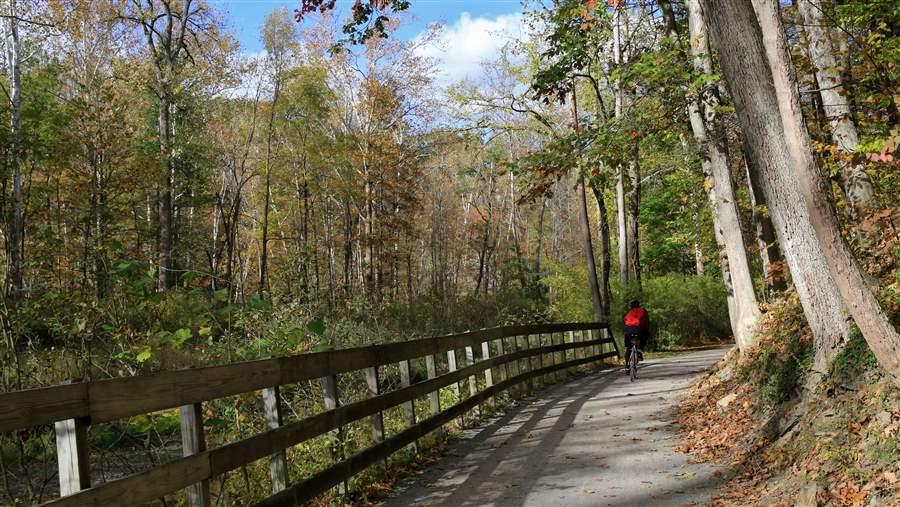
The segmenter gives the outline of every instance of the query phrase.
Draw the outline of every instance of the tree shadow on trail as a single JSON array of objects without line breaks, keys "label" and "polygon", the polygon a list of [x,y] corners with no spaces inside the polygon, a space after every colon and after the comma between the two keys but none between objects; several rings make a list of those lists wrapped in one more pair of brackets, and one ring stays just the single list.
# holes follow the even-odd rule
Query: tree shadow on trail
[{"label": "tree shadow on trail", "polygon": [[[635,452],[657,452],[663,444],[651,444],[656,447],[647,451],[646,443],[669,441],[672,436],[657,430],[669,431],[672,419],[662,412],[649,415],[608,419],[611,410],[621,413],[623,407],[645,407],[660,400],[672,401],[671,395],[688,387],[674,383],[676,376],[686,380],[696,374],[694,366],[707,367],[710,360],[689,360],[676,363],[650,361],[642,368],[643,374],[635,384],[628,384],[620,366],[606,369],[564,383],[551,386],[539,393],[538,398],[510,410],[479,428],[468,430],[467,438],[455,444],[444,458],[382,505],[399,507],[403,505],[456,506],[485,505],[521,507],[539,498],[549,500],[548,496],[585,495],[578,505],[614,505],[619,506],[680,505],[694,499],[698,493],[710,491],[721,481],[720,474],[678,477],[671,471],[667,482],[654,480],[653,486],[615,484],[602,470],[612,464],[628,463],[627,455]],[[619,440],[615,439],[620,426],[627,425],[665,438],[633,438],[634,432]],[[603,392],[617,381],[626,381],[611,391]],[[597,491],[583,488],[583,484],[598,484]],[[658,381],[654,384],[641,385],[641,379]],[[582,430],[577,433],[567,431],[577,424]],[[597,405],[599,411],[585,405],[589,402]]]}]

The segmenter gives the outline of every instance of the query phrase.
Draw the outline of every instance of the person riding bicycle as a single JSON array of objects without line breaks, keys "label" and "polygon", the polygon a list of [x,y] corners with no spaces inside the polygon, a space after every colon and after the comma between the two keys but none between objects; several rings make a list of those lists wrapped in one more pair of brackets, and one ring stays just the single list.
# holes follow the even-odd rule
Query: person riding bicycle
[{"label": "person riding bicycle", "polygon": [[[649,334],[650,326],[649,313],[643,308],[638,300],[633,300],[630,304],[630,311],[624,316],[624,325],[625,345],[626,351],[631,347],[630,341],[630,337],[635,336],[638,338],[639,344],[638,356],[639,360],[643,360],[642,351],[646,345]],[[629,354],[626,352],[625,357],[627,369],[628,361]]]}]

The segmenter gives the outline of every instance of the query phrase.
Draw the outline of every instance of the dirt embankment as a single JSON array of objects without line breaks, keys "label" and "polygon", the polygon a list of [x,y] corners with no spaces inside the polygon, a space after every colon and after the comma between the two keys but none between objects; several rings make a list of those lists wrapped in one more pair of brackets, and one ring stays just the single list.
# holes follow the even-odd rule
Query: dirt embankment
[{"label": "dirt embankment", "polygon": [[682,429],[679,450],[692,455],[696,460],[726,463],[733,466],[732,475],[711,505],[814,506],[855,506],[870,507],[900,505],[900,391],[880,376],[858,342],[850,346],[833,369],[817,387],[810,388],[803,373],[805,362],[802,351],[809,347],[802,326],[786,331],[796,333],[797,341],[785,340],[784,320],[773,323],[780,313],[777,307],[764,328],[768,336],[758,350],[739,358],[733,350],[683,399],[677,419]]}]

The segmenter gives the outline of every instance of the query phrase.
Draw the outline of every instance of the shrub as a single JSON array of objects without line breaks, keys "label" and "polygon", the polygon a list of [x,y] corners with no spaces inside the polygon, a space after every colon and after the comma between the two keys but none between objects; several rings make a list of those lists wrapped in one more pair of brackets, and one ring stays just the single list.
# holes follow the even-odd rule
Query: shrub
[{"label": "shrub", "polygon": [[650,314],[652,330],[650,343],[647,347],[651,350],[669,350],[726,339],[732,335],[731,331],[725,292],[725,288],[720,280],[710,277],[686,276],[671,274],[644,280],[641,292],[635,287],[628,287],[623,291],[619,291],[624,297],[614,298],[615,305],[613,320],[617,335],[621,335],[622,317],[628,310],[629,301],[635,298],[639,299]]},{"label": "shrub", "polygon": [[826,380],[830,385],[835,386],[852,383],[863,377],[865,372],[877,369],[878,365],[876,357],[869,347],[858,328],[855,324],[851,329],[850,337],[846,346],[833,360],[830,365]]}]

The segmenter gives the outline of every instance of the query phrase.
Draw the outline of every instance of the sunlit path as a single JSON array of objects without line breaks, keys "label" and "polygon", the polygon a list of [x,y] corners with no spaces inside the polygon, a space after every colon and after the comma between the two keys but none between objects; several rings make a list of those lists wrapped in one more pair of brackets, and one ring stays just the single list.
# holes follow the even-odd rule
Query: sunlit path
[{"label": "sunlit path", "polygon": [[539,397],[480,427],[466,432],[462,440],[451,446],[446,456],[420,476],[406,482],[398,496],[384,503],[385,507],[486,505],[503,506],[625,506],[702,504],[712,496],[721,475],[715,466],[688,463],[688,458],[673,450],[675,434],[672,411],[674,402],[696,376],[724,355],[723,348],[644,362],[633,385],[620,368],[597,372],[543,391]]}]

